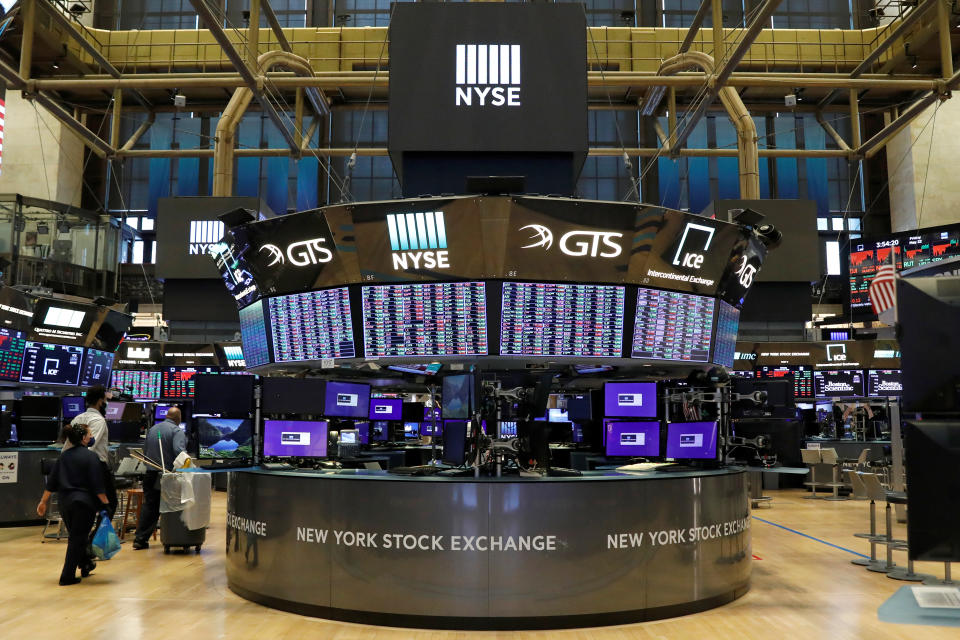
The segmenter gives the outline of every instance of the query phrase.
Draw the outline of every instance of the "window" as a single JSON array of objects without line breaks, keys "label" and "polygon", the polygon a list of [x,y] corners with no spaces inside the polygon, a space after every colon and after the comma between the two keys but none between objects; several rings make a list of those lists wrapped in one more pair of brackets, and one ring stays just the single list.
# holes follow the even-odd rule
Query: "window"
[{"label": "window", "polygon": [[[627,173],[622,156],[587,157],[576,187],[577,196],[590,199],[621,201],[634,199],[632,183]],[[620,147],[622,138],[624,147],[637,147],[638,125],[636,112],[602,111],[590,111],[588,115],[588,138],[590,147]],[[638,158],[631,158],[633,165],[632,174],[635,179],[639,177],[638,171],[640,163]],[[620,135],[616,132],[619,126]]]},{"label": "window", "polygon": [[826,251],[827,275],[841,275],[840,247],[840,243],[836,241],[826,241],[825,244]]},{"label": "window", "polygon": [[[387,129],[388,115],[385,110],[367,110],[365,117],[363,111],[338,111],[333,113],[332,124],[331,147],[352,147],[359,143],[359,147],[384,147],[387,143]],[[382,200],[402,197],[400,185],[395,175],[390,158],[383,156],[358,156],[355,166],[350,174],[349,193],[354,201]],[[332,158],[331,163],[334,175],[329,182],[329,203],[335,203],[341,200],[341,182],[348,174],[347,167],[348,157]]]}]

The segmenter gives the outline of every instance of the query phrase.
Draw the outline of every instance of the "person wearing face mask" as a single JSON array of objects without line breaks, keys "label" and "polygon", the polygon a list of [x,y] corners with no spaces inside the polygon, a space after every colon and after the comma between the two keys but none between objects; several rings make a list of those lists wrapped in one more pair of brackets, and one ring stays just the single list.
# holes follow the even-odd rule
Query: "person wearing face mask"
[{"label": "person wearing face mask", "polygon": [[88,544],[89,536],[98,508],[106,508],[108,500],[103,488],[103,478],[98,457],[85,446],[90,440],[89,428],[84,424],[69,424],[64,429],[64,436],[72,446],[61,454],[48,477],[45,490],[36,510],[39,517],[45,516],[52,492],[57,491],[60,514],[68,530],[68,544],[59,583],[63,586],[79,583],[81,579],[76,576],[76,569],[81,568],[81,577],[88,577],[95,567],[88,557]]},{"label": "person wearing face mask", "polygon": [[[85,396],[86,411],[78,415],[72,420],[71,425],[85,425],[91,435],[89,449],[99,458],[104,489],[108,499],[108,515],[112,518],[117,508],[118,501],[112,471],[109,465],[109,453],[108,448],[109,442],[108,429],[104,414],[107,400],[105,387],[97,385],[89,388]],[[74,446],[67,438],[61,451],[65,452]]]}]

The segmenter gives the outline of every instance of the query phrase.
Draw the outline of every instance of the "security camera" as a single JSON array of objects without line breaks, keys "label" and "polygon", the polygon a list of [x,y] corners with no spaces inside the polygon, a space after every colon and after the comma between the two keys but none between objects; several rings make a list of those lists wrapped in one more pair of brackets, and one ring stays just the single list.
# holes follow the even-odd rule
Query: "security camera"
[{"label": "security camera", "polygon": [[186,106],[186,97],[181,94],[176,94],[173,99],[174,105],[176,107],[181,108]]},{"label": "security camera", "polygon": [[784,103],[786,107],[795,107],[797,104],[797,98],[796,94],[789,94],[784,97]]},{"label": "security camera", "polygon": [[782,233],[771,224],[760,224],[755,227],[754,230],[757,236],[766,247],[772,249],[780,246],[782,239]]}]

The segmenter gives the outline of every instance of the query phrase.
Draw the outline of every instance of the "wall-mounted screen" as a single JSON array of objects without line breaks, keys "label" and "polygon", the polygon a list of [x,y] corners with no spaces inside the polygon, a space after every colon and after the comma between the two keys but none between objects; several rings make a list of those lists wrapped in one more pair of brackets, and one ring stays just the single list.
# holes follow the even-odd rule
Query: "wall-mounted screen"
[{"label": "wall-mounted screen", "polygon": [[220,370],[216,367],[166,367],[162,373],[161,398],[168,399],[191,399],[195,397],[196,384],[195,376],[199,374],[217,374]]},{"label": "wall-mounted screen", "polygon": [[718,425],[714,422],[691,422],[689,423],[671,423],[667,425],[666,457],[676,459],[715,459],[717,454]]},{"label": "wall-mounted screen", "polygon": [[733,367],[739,324],[740,310],[728,303],[721,300],[718,304],[716,327],[716,335],[714,343],[713,363],[729,368]]},{"label": "wall-mounted screen", "polygon": [[369,405],[369,413],[368,417],[372,420],[400,420],[402,413],[402,406],[403,402],[402,398],[371,398]]},{"label": "wall-mounted screen", "polygon": [[331,289],[277,297],[268,299],[271,334],[275,361],[282,362],[356,357],[349,291],[347,287]]},{"label": "wall-mounted screen", "polygon": [[652,382],[607,382],[604,386],[604,416],[622,418],[651,418],[657,416],[657,384]]},{"label": "wall-mounted screen", "polygon": [[882,370],[872,369],[868,371],[867,383],[868,397],[898,397],[903,395],[903,386],[901,374],[901,370]]},{"label": "wall-mounted screen", "polygon": [[359,418],[367,418],[369,413],[370,395],[370,385],[361,383],[354,383],[334,381],[328,381],[325,385],[324,408],[324,415],[332,417]]},{"label": "wall-mounted screen", "polygon": [[25,334],[21,331],[0,326],[0,380],[13,381],[18,381],[23,360],[23,354],[26,343]]},{"label": "wall-mounted screen", "polygon": [[160,399],[162,375],[161,371],[138,371],[116,370],[112,372],[110,387],[122,390],[138,400],[155,400]]},{"label": "wall-mounted screen", "polygon": [[101,385],[105,386],[109,384],[114,360],[114,353],[88,348],[86,352],[80,379],[80,385],[85,387],[97,385]]},{"label": "wall-mounted screen", "polygon": [[622,351],[625,289],[621,286],[514,282],[504,282],[502,292],[500,355],[538,357],[620,357]]},{"label": "wall-mounted screen", "polygon": [[660,422],[606,422],[605,429],[606,455],[611,456],[650,457],[656,457],[660,455]]},{"label": "wall-mounted screen", "polygon": [[488,355],[485,286],[483,282],[443,282],[443,283],[370,286],[362,287],[363,325],[365,354],[368,358],[424,356],[469,356]]},{"label": "wall-mounted screen", "polygon": [[84,348],[80,346],[57,345],[37,342],[27,341],[25,345],[20,377],[20,382],[27,383],[61,385],[77,385],[80,377]]},{"label": "wall-mounted screen", "polygon": [[708,363],[713,329],[713,320],[715,300],[709,297],[668,291],[638,288],[637,309],[633,340],[632,357],[637,358]]},{"label": "wall-mounted screen", "polygon": [[785,365],[783,366],[763,366],[756,371],[757,377],[763,379],[780,379],[792,376],[793,380],[793,388],[794,398],[803,399],[811,399],[815,397],[814,393],[813,372],[810,367],[799,365]]},{"label": "wall-mounted screen", "polygon": [[864,397],[864,387],[863,372],[859,370],[835,370],[833,371],[815,371],[813,375],[815,396],[819,398],[840,397]]}]

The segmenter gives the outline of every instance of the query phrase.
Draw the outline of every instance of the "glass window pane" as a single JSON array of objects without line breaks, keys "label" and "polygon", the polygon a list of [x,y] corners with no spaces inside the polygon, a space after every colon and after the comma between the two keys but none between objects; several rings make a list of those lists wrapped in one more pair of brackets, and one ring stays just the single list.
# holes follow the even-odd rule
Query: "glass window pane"
[{"label": "glass window pane", "polygon": [[828,218],[817,218],[817,225],[818,231],[828,231],[829,229],[828,222]]},{"label": "glass window pane", "polygon": [[858,218],[848,218],[848,228],[852,231],[856,231],[861,229],[861,220]]},{"label": "glass window pane", "polygon": [[152,218],[144,217],[141,221],[141,231],[150,231],[154,230],[155,226],[155,220]]},{"label": "glass window pane", "polygon": [[125,221],[127,225],[135,229],[139,229],[139,218],[135,217],[127,217]]},{"label": "glass window pane", "polygon": [[142,240],[138,240],[133,243],[133,248],[131,262],[135,264],[139,264],[143,263],[144,246],[144,242]]},{"label": "glass window pane", "polygon": [[825,244],[826,251],[827,271],[827,275],[841,275],[840,264],[840,251],[839,242],[835,241],[827,241]]},{"label": "glass window pane", "polygon": [[831,218],[831,226],[832,230],[837,231],[841,231],[845,228],[843,227],[844,223],[844,218]]}]

